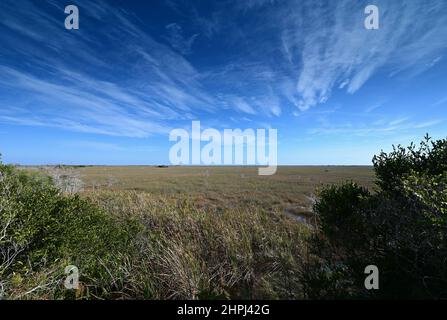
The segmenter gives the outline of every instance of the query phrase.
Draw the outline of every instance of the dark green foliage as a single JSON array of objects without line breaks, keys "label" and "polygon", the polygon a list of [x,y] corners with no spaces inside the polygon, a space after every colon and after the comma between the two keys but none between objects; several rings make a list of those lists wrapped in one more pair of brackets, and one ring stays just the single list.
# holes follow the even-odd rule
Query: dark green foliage
[{"label": "dark green foliage", "polygon": [[[61,282],[65,266],[72,264],[79,268],[82,282],[89,285],[93,293],[105,278],[109,277],[108,262],[116,258],[120,250],[125,250],[132,233],[133,224],[121,224],[117,219],[101,210],[90,202],[75,195],[65,195],[55,188],[48,177],[37,175],[31,175],[12,167],[0,164],[0,278],[2,286],[11,291],[16,287],[22,285],[24,280],[32,275],[37,278],[36,274],[45,271],[45,279],[53,284],[53,295],[65,295]],[[35,283],[36,287],[45,286],[40,283]],[[55,287],[53,282],[60,284]]]},{"label": "dark green foliage", "polygon": [[[315,210],[320,219],[321,229],[312,242],[313,253],[318,257],[313,260],[306,280],[309,284],[309,295],[313,297],[367,297],[371,296],[381,298],[441,298],[447,295],[447,160],[447,140],[432,142],[427,136],[417,151],[413,144],[407,149],[399,147],[389,154],[383,153],[373,159],[379,189],[374,195],[351,183],[329,187],[322,192],[320,200],[315,204]],[[380,274],[380,290],[367,291],[364,287],[364,268],[370,264],[379,266]]]},{"label": "dark green foliage", "polygon": [[322,230],[325,235],[334,242],[344,243],[357,242],[357,237],[363,235],[365,227],[365,217],[358,213],[358,208],[362,206],[363,202],[370,196],[368,190],[358,186],[354,183],[347,183],[340,186],[331,186],[323,190],[320,195],[320,201],[316,203],[314,209],[318,212],[325,212],[326,214],[320,216]]},{"label": "dark green foliage", "polygon": [[374,156],[373,163],[376,173],[378,186],[384,191],[395,191],[399,192],[402,188],[403,179],[411,174],[417,175],[422,174],[433,176],[447,172],[447,139],[432,141],[427,134],[417,149],[413,142],[409,147],[405,148],[399,145],[397,147],[393,146],[393,151],[388,154],[382,151],[379,155]]}]

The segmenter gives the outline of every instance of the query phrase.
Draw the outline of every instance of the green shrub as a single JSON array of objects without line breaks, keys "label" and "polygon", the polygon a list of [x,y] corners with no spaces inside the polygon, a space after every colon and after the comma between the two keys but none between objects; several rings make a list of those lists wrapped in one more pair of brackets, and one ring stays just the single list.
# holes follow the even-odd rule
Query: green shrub
[{"label": "green shrub", "polygon": [[64,195],[56,188],[48,177],[28,174],[13,167],[0,164],[0,284],[1,294],[11,298],[18,297],[22,298],[43,297],[47,294],[52,297],[63,297],[72,293],[63,290],[64,267],[71,264],[78,266],[80,273],[80,280],[92,294],[104,294],[105,284],[112,283],[109,278],[114,273],[107,269],[109,262],[116,258],[120,251],[125,251],[132,233],[133,224],[121,224],[117,219],[101,210],[90,202],[77,195]]},{"label": "green shrub", "polygon": [[349,243],[357,242],[360,236],[362,240],[366,225],[365,217],[359,211],[365,201],[371,196],[367,189],[361,187],[354,183],[350,182],[339,186],[331,186],[321,191],[320,200],[315,205],[314,210],[320,213],[320,224],[323,232],[331,241],[349,245]]},{"label": "green shrub", "polygon": [[[363,297],[396,298],[441,298],[447,295],[447,214],[447,140],[442,140],[431,143],[427,136],[417,151],[412,144],[408,149],[399,147],[389,154],[383,153],[373,159],[379,188],[376,193],[371,194],[352,183],[329,187],[323,190],[315,206],[315,210],[320,219],[320,230],[312,240],[311,247],[315,257],[311,262],[306,280],[311,288],[310,297]],[[380,274],[380,289],[368,291],[364,288],[364,268],[370,264],[379,266]]]},{"label": "green shrub", "polygon": [[411,174],[415,175],[424,174],[431,176],[442,174],[447,172],[447,139],[432,141],[430,137],[426,135],[417,149],[413,142],[409,147],[405,148],[401,145],[393,146],[393,151],[388,154],[382,151],[380,154],[373,157],[373,163],[377,179],[377,183],[381,190],[390,192],[402,190],[402,185],[403,179]]}]

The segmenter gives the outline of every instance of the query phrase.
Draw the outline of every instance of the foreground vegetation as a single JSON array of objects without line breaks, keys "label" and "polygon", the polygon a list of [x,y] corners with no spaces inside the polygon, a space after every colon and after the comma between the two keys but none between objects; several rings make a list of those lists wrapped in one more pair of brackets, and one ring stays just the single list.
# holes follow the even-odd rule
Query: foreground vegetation
[{"label": "foreground vegetation", "polygon": [[[86,193],[83,197],[62,193],[49,178],[40,174],[31,175],[10,166],[1,166],[0,188],[1,192],[1,240],[0,271],[1,287],[6,298],[152,298],[158,299],[183,298],[191,299],[204,298],[303,298],[302,286],[299,280],[305,249],[305,240],[309,233],[309,228],[286,217],[280,212],[273,212],[254,207],[241,206],[211,211],[196,206],[187,198],[177,200],[134,191],[98,191]],[[80,289],[74,292],[63,288],[64,268],[68,265],[75,265],[79,268],[81,285]]]},{"label": "foreground vegetation", "polygon": [[[447,140],[432,142],[427,136],[418,149],[413,145],[406,149],[399,146],[390,154],[382,153],[373,159],[377,185],[373,187],[369,168],[305,168],[308,173],[292,168],[280,168],[277,176],[266,179],[251,174],[253,168],[223,168],[212,171],[208,168],[174,168],[156,168],[153,174],[144,175],[142,166],[125,169],[135,171],[135,176],[116,170],[111,179],[109,168],[81,168],[84,191],[80,190],[79,172],[71,176],[72,168],[46,168],[42,170],[27,170],[0,164],[0,296],[9,299],[236,299],[266,298],[273,299],[341,298],[445,298],[447,285]],[[377,265],[380,271],[380,290],[364,290],[364,268],[368,265]],[[80,273],[80,287],[76,290],[64,289],[64,268],[69,265],[77,266]],[[337,183],[342,178],[355,177],[353,172],[362,173],[356,182]],[[313,198],[313,192],[322,183],[330,183]],[[305,219],[293,219],[305,213]]]},{"label": "foreground vegetation", "polygon": [[[382,153],[374,157],[373,162],[377,178],[377,188],[374,194],[352,182],[330,187],[323,190],[315,207],[320,223],[320,232],[315,233],[311,242],[314,259],[309,262],[308,272],[305,276],[309,287],[309,296],[315,298],[365,297],[388,298],[447,298],[447,139],[431,142],[428,135],[418,148],[413,144],[407,148],[397,146],[390,154]],[[369,265],[376,265],[380,271],[380,290],[366,290],[363,284],[365,279],[364,268]]]}]

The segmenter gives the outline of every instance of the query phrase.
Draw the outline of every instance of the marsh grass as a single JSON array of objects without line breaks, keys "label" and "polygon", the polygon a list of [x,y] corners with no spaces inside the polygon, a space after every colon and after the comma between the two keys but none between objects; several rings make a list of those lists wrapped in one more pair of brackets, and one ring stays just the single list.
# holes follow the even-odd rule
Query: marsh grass
[{"label": "marsh grass", "polygon": [[267,212],[255,207],[235,207],[231,209],[207,211],[195,206],[188,198],[175,201],[146,193],[130,191],[102,191],[88,195],[98,206],[119,216],[130,215],[138,220],[143,227],[133,242],[133,251],[125,272],[129,277],[122,289],[124,294],[146,298],[169,299],[230,298],[303,298],[303,292],[299,281],[305,250],[305,240],[310,230],[304,225],[296,223],[284,216],[279,212]]},{"label": "marsh grass", "polygon": [[[294,212],[307,211],[312,207],[316,192],[327,185],[340,183],[348,179],[355,181],[361,185],[370,188],[374,187],[374,172],[372,167],[364,166],[280,166],[276,174],[272,176],[259,176],[256,167],[174,167],[162,168],[146,166],[98,167],[93,166],[78,169],[80,173],[86,191],[99,190],[114,190],[139,191],[152,194],[176,201],[176,199],[187,197],[196,205],[208,210],[221,209],[235,207],[258,207],[265,210],[278,211],[283,211],[287,209]],[[110,180],[115,182],[109,185]]]}]

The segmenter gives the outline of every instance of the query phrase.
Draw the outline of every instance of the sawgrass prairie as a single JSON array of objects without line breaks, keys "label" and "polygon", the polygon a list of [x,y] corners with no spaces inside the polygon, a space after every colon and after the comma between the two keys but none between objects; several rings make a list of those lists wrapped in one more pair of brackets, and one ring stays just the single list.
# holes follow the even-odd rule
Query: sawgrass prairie
[{"label": "sawgrass prairie", "polygon": [[191,166],[186,167],[128,166],[91,166],[76,168],[80,172],[83,183],[84,192],[107,189],[116,191],[125,190],[137,191],[175,199],[187,197],[196,204],[208,207],[229,207],[249,205],[259,206],[265,209],[272,208],[299,212],[311,210],[313,200],[321,188],[327,185],[340,183],[351,180],[372,190],[374,186],[374,172],[372,166],[280,166],[274,176],[260,176],[256,167],[217,166],[213,167]]}]

